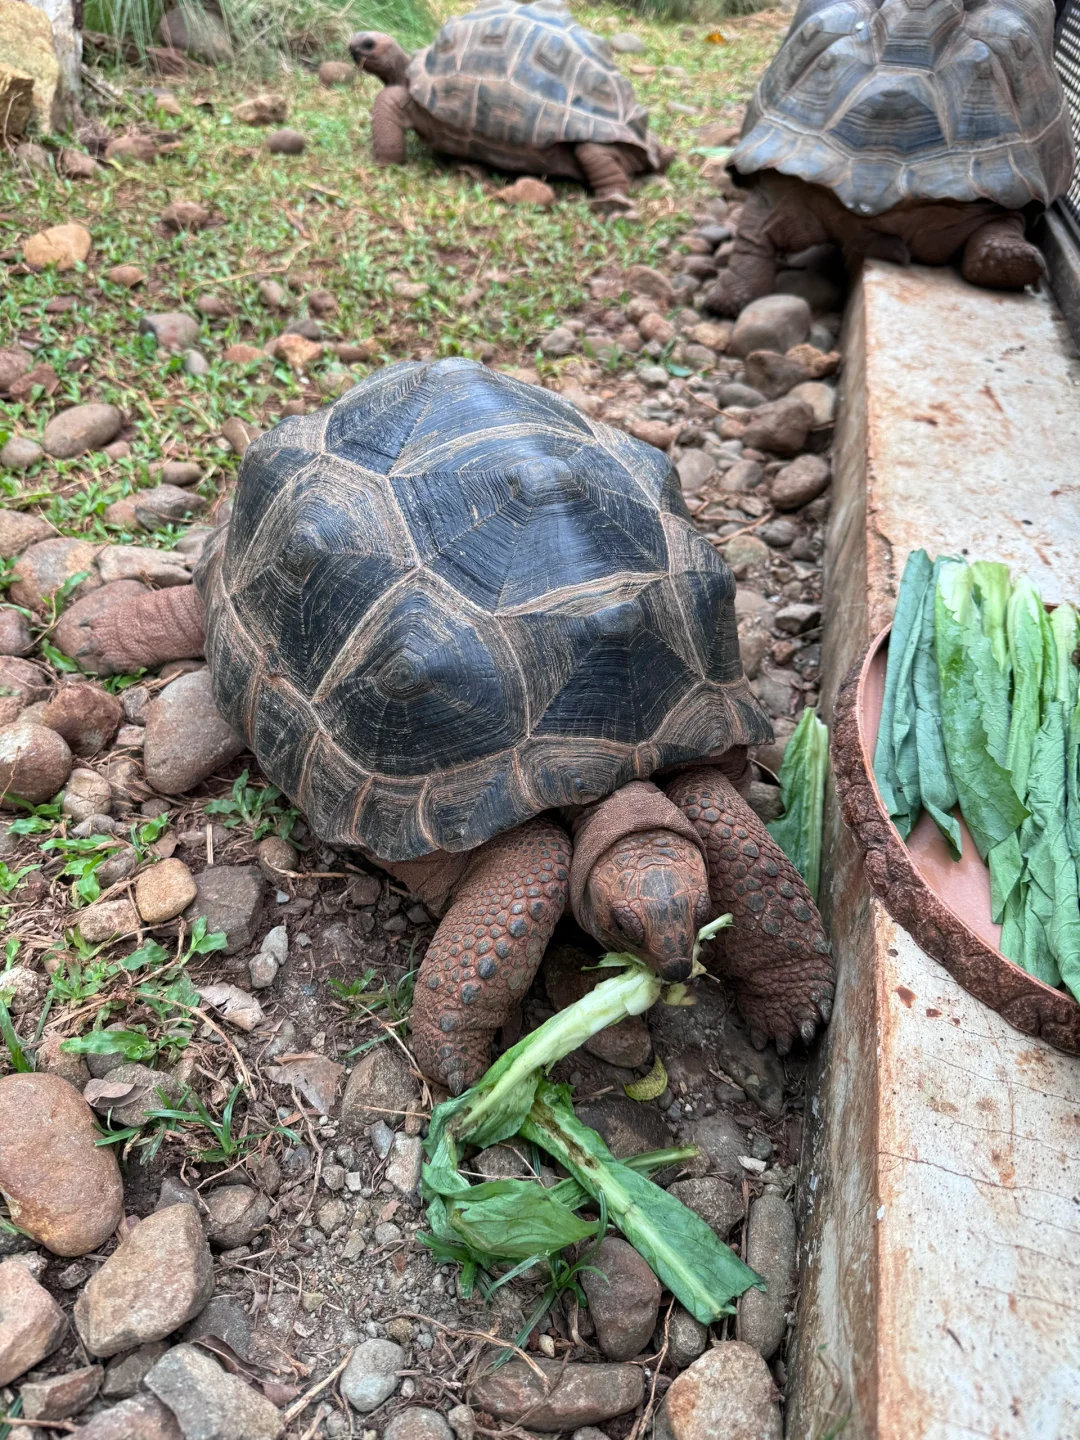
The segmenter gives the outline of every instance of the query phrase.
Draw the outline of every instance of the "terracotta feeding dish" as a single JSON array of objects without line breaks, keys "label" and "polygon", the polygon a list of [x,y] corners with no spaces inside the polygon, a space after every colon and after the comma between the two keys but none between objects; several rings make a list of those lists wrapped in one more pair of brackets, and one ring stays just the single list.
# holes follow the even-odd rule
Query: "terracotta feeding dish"
[{"label": "terracotta feeding dish", "polygon": [[989,872],[962,820],[963,855],[954,863],[936,826],[924,813],[906,844],[891,821],[875,782],[872,763],[882,708],[890,631],[889,626],[872,641],[864,657],[848,674],[838,694],[831,757],[843,817],[864,853],[866,878],[892,918],[908,932],[926,953],[941,963],[962,986],[1024,1034],[1038,1036],[1062,1051],[1080,1055],[1080,1004],[1067,993],[1043,983],[1006,958],[998,948],[1000,928],[991,921]]}]

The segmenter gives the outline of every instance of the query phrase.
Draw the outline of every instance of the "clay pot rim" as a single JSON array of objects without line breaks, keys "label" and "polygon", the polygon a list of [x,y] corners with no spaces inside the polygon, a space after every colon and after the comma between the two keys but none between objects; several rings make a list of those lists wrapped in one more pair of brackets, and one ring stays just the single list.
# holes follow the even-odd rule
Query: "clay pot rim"
[{"label": "clay pot rim", "polygon": [[[943,965],[964,989],[996,1011],[1021,1033],[1037,1035],[1065,1053],[1080,1054],[1080,1003],[1067,991],[1053,987],[1027,972],[975,932],[940,893],[926,881],[890,817],[878,789],[864,723],[864,701],[870,667],[889,642],[891,623],[872,638],[861,661],[857,661],[838,695],[836,736],[852,722],[858,744],[842,755],[840,745],[833,752],[833,768],[842,801],[861,784],[870,792],[877,813],[870,825],[887,827],[886,847],[897,859],[902,854],[908,892],[894,909],[889,889],[871,884],[891,916],[929,956]],[[846,803],[844,818],[864,851],[870,850],[867,816],[857,821],[848,816]],[[910,909],[911,891],[920,892],[926,904]],[[959,935],[964,939],[959,951],[948,942]],[[946,920],[945,930],[939,927],[938,920]]]}]

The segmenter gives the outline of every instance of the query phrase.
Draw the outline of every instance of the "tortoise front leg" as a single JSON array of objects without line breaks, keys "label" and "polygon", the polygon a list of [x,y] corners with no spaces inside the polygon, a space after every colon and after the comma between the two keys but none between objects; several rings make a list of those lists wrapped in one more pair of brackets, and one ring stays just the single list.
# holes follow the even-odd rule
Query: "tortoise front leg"
[{"label": "tortoise front leg", "polygon": [[86,670],[96,673],[127,673],[139,667],[154,668],[173,660],[203,657],[205,644],[205,624],[202,602],[194,585],[184,585],[123,599],[84,623],[85,637],[73,657]]},{"label": "tortoise front leg", "polygon": [[974,232],[964,247],[961,265],[962,276],[971,284],[995,289],[1018,290],[1037,283],[1047,269],[1040,250],[1025,238],[1024,218],[1020,213],[1011,213],[991,220]]},{"label": "tortoise front leg", "polygon": [[777,247],[773,222],[776,208],[773,197],[764,186],[757,186],[751,190],[745,201],[727,268],[708,289],[703,298],[705,308],[720,315],[734,317],[750,302],[772,292],[777,269]]},{"label": "tortoise front leg", "polygon": [[780,1054],[786,1053],[798,1036],[809,1043],[819,1021],[829,1020],[836,976],[820,917],[801,875],[722,772],[712,767],[681,774],[668,789],[668,796],[684,812],[706,844],[711,899],[719,912],[731,911],[734,925],[721,933],[722,969],[734,986],[737,1005],[750,1027],[751,1039],[759,1049],[772,1037]]},{"label": "tortoise front leg", "polygon": [[390,85],[383,89],[374,100],[371,117],[372,143],[375,162],[379,165],[395,165],[404,164],[406,159],[406,134],[412,127],[408,114],[409,98],[407,89],[401,85]]},{"label": "tortoise front leg", "polygon": [[632,210],[633,204],[628,192],[630,176],[629,166],[620,153],[611,146],[589,142],[576,146],[575,155],[592,192],[592,203],[595,208],[607,212],[618,213]]},{"label": "tortoise front leg", "polygon": [[476,1081],[489,1065],[492,1040],[529,987],[567,900],[571,843],[564,830],[547,820],[533,820],[480,846],[460,883],[420,966],[412,1012],[412,1048],[422,1072],[458,1095]]}]

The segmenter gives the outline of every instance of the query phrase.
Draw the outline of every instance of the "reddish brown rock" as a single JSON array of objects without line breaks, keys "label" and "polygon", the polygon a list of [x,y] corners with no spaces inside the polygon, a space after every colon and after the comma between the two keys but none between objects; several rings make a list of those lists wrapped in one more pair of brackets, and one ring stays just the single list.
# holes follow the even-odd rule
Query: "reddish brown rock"
[{"label": "reddish brown rock", "polygon": [[73,538],[59,537],[36,542],[20,554],[13,569],[14,579],[10,589],[10,600],[29,609],[41,612],[47,611],[50,599],[77,575],[83,576],[67,600],[81,598],[101,584],[95,563],[98,546]]},{"label": "reddish brown rock", "polygon": [[123,717],[123,709],[120,700],[101,686],[88,681],[73,681],[61,686],[42,714],[42,723],[62,736],[75,754],[81,757],[93,756],[106,747],[114,737]]},{"label": "reddish brown rock", "polygon": [[54,416],[46,426],[42,439],[43,448],[48,455],[60,459],[76,458],[89,451],[98,450],[114,439],[122,426],[123,418],[118,408],[110,404],[92,403],[70,407]]},{"label": "reddish brown rock", "polygon": [[123,1216],[123,1186],[114,1151],[96,1144],[99,1135],[92,1111],[72,1085],[54,1073],[11,1074],[0,1081],[0,1188],[8,1202],[13,1222],[58,1256],[79,1256],[94,1250],[113,1232]]},{"label": "reddish brown rock", "polygon": [[75,1304],[74,1321],[87,1350],[95,1356],[111,1356],[149,1341],[162,1339],[201,1312],[214,1290],[212,1258],[195,1208],[179,1203],[153,1213],[131,1230],[108,1260],[91,1279]]},{"label": "reddish brown rock", "polygon": [[532,205],[542,207],[548,207],[555,203],[556,195],[552,187],[532,176],[522,176],[512,184],[496,192],[493,198],[507,204],[516,205]]},{"label": "reddish brown rock", "polygon": [[167,229],[175,233],[182,231],[195,231],[203,229],[210,223],[210,211],[198,202],[182,199],[178,199],[171,202],[161,214],[161,220]]},{"label": "reddish brown rock", "polygon": [[156,158],[158,151],[157,143],[149,136],[137,135],[126,135],[113,140],[106,146],[105,159],[126,162],[150,162]]},{"label": "reddish brown rock", "polygon": [[777,1390],[767,1366],[755,1349],[738,1341],[727,1341],[710,1349],[674,1380],[658,1413],[655,1428],[655,1440],[774,1440],[781,1440],[782,1429]]},{"label": "reddish brown rock", "polygon": [[31,236],[22,247],[25,263],[33,270],[41,270],[53,265],[58,271],[65,271],[86,260],[92,247],[91,234],[81,225],[72,223],[53,227]]},{"label": "reddish brown rock", "polygon": [[639,1353],[651,1339],[656,1326],[661,1294],[660,1283],[648,1264],[628,1242],[610,1235],[603,1240],[582,1280],[600,1347],[609,1360],[618,1361],[630,1360]]},{"label": "reddish brown rock", "polygon": [[643,1370],[633,1365],[568,1363],[536,1358],[530,1365],[514,1360],[493,1373],[483,1376],[472,1389],[473,1403],[497,1418],[515,1424],[522,1419],[530,1431],[559,1432],[599,1423],[633,1410],[643,1400],[645,1387]]},{"label": "reddish brown rock", "polygon": [[42,1381],[25,1383],[20,1390],[22,1405],[21,1416],[29,1421],[52,1421],[63,1420],[80,1412],[92,1401],[100,1389],[104,1372],[102,1366],[92,1365],[69,1371]]},{"label": "reddish brown rock", "polygon": [[78,1440],[184,1440],[183,1433],[172,1412],[152,1395],[139,1394],[99,1414],[76,1432]]},{"label": "reddish brown rock", "polygon": [[34,1278],[29,1268],[19,1259],[9,1259],[0,1264],[0,1385],[6,1385],[37,1364],[56,1349],[62,1340],[67,1327],[64,1313],[49,1294]]},{"label": "reddish brown rock", "polygon": [[70,750],[63,738],[49,728],[25,720],[0,728],[0,790],[5,798],[0,803],[4,809],[20,809],[19,800],[35,805],[51,800],[62,788],[71,772],[73,762]]}]

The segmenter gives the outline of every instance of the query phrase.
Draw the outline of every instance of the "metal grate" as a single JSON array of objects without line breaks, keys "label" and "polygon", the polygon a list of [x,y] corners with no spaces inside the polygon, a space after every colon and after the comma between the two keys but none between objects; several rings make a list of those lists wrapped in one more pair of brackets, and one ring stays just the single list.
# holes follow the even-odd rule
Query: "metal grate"
[{"label": "metal grate", "polygon": [[[1058,15],[1055,39],[1055,63],[1059,72],[1070,110],[1073,135],[1080,154],[1080,0],[1058,0]],[[1080,164],[1077,165],[1068,193],[1059,200],[1056,208],[1068,224],[1076,241],[1080,245]]]}]

